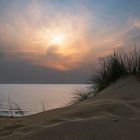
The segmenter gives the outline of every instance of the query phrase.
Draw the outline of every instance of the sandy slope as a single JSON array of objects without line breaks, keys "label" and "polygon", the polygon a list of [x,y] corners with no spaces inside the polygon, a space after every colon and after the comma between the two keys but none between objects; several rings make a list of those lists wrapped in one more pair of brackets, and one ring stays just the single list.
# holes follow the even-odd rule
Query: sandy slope
[{"label": "sandy slope", "polygon": [[10,119],[0,118],[0,140],[140,140],[140,82],[132,76],[120,80],[103,91],[95,97],[87,100],[76,105],[71,106],[42,113],[29,117],[17,119]]}]

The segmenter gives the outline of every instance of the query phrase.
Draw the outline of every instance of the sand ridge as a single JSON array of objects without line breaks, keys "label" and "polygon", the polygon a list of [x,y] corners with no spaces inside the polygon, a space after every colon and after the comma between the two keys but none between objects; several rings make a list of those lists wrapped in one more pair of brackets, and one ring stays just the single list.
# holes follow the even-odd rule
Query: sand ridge
[{"label": "sand ridge", "polygon": [[140,83],[134,76],[130,76],[119,80],[103,91],[96,96],[86,100],[78,104],[37,114],[29,117],[11,119],[3,118],[0,119],[0,140],[140,140],[140,134],[139,132],[140,128]]}]

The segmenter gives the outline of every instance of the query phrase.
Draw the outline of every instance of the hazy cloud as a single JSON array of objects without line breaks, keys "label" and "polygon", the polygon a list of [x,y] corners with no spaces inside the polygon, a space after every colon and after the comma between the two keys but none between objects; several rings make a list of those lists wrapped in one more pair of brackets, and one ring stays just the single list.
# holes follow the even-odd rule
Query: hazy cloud
[{"label": "hazy cloud", "polygon": [[[140,32],[140,19],[138,13],[140,12],[139,7],[140,2],[136,0],[132,2],[128,0],[121,1],[121,0],[108,1],[78,0],[70,0],[72,1],[64,0],[29,0],[31,1],[23,0],[12,0],[12,2],[1,0],[0,3],[0,65],[0,72],[1,82],[24,82],[22,83],[31,82],[59,82],[79,82],[82,78],[86,79],[96,65],[98,57],[104,56],[112,51],[112,50],[125,47],[132,48],[134,43],[135,42],[139,48],[140,40],[139,42]],[[56,44],[52,41],[60,34],[66,35],[66,39],[63,40],[63,44]]]}]

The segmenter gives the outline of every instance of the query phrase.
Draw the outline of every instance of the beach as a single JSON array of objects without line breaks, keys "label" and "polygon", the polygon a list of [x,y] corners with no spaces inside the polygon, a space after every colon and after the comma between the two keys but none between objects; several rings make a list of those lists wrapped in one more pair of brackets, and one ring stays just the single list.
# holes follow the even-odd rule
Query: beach
[{"label": "beach", "polygon": [[119,80],[95,96],[88,99],[75,105],[65,107],[44,112],[30,116],[21,118],[0,118],[0,140],[119,140],[139,140],[140,136],[139,129],[140,131],[140,82],[133,76],[129,76]]}]

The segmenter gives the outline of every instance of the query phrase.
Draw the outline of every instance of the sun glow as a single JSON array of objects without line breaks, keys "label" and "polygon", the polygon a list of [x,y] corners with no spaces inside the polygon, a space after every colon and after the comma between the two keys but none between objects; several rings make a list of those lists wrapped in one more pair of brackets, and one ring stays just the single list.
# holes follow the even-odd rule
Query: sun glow
[{"label": "sun glow", "polygon": [[[87,42],[86,38],[84,38],[81,36],[80,35],[85,31],[81,30],[84,28],[80,28],[76,30],[74,30],[72,25],[66,25],[62,24],[61,26],[57,26],[43,27],[37,31],[36,38],[34,42],[33,41],[33,46],[39,47],[38,48],[38,53],[40,53],[39,58],[39,60],[35,62],[38,65],[45,66],[49,67],[54,68],[65,71],[68,70],[73,69],[77,67],[83,62],[83,58],[85,58],[86,57],[88,53]],[[40,62],[40,58],[42,58],[41,60]],[[80,52],[79,50],[80,48]]]},{"label": "sun glow", "polygon": [[38,33],[38,39],[37,39],[38,41],[34,43],[44,44],[43,46],[47,48],[48,47],[54,46],[63,47],[68,45],[68,42],[70,42],[72,35],[71,36],[72,32],[70,31],[68,31],[62,28],[50,27],[52,28],[42,28]]},{"label": "sun glow", "polygon": [[54,45],[63,45],[66,39],[66,35],[65,37],[64,33],[60,33],[58,34],[57,34],[51,37],[53,38],[50,40],[50,42],[53,46]]}]

